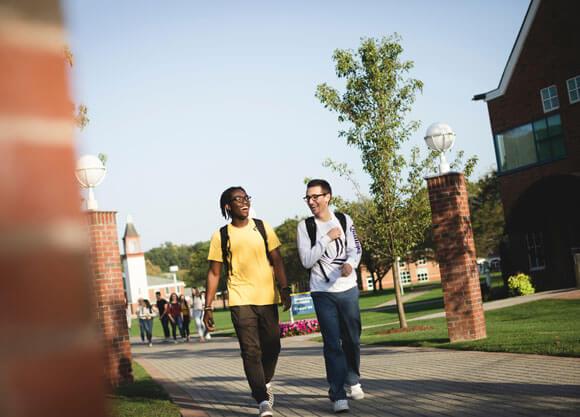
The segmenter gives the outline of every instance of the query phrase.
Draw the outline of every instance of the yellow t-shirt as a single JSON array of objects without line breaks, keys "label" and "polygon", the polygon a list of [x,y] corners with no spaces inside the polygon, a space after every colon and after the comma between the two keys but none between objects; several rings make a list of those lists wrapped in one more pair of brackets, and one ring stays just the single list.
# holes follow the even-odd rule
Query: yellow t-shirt
[{"label": "yellow t-shirt", "polygon": [[[245,227],[239,228],[228,224],[228,234],[230,242],[231,260],[228,283],[229,306],[242,305],[264,305],[275,304],[279,302],[279,295],[274,280],[272,268],[266,255],[264,240],[253,220],[249,218],[249,223]],[[218,229],[211,238],[208,260],[223,263],[220,232]],[[267,222],[263,222],[268,244],[268,249],[271,251],[279,247],[280,243],[273,229]]]}]

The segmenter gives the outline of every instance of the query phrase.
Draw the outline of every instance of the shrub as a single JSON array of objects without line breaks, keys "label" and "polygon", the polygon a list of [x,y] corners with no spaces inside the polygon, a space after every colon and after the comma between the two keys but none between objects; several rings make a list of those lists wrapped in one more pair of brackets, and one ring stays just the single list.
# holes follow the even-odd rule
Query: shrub
[{"label": "shrub", "polygon": [[531,277],[522,273],[517,274],[508,278],[508,284],[510,296],[514,296],[527,295],[535,293],[535,290],[531,282]]},{"label": "shrub", "polygon": [[298,320],[293,323],[279,323],[280,333],[280,337],[285,337],[301,335],[307,334],[319,331],[319,325],[317,319],[307,319],[303,320]]}]

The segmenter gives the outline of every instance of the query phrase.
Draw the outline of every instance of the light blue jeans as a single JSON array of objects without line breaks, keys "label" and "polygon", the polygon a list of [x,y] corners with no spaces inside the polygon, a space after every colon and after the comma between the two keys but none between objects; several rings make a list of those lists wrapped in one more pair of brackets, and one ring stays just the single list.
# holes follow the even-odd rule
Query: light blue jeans
[{"label": "light blue jeans", "polygon": [[330,386],[329,391],[329,400],[334,401],[346,398],[345,384],[353,386],[359,383],[360,375],[360,346],[361,322],[359,304],[359,291],[356,286],[346,291],[337,293],[329,292],[312,292],[311,294],[322,334],[324,347],[323,349],[326,368],[327,380]]}]

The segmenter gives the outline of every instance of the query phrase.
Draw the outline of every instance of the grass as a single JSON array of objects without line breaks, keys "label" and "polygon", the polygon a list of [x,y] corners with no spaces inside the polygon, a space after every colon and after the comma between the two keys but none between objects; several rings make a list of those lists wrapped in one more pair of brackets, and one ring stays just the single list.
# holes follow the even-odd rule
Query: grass
[{"label": "grass", "polygon": [[179,408],[171,401],[169,396],[163,388],[149,376],[145,369],[135,362],[132,363],[134,374],[134,383],[117,388],[114,394],[110,395],[112,410],[112,414],[116,417],[179,417],[180,413]]},{"label": "grass", "polygon": [[[395,298],[394,289],[386,289],[381,293],[375,293],[371,291],[362,291],[359,300],[363,327],[364,326],[389,323],[398,321],[398,316],[395,307],[384,310],[372,312],[365,311],[387,302]],[[437,312],[443,311],[443,299],[441,287],[439,282],[433,289],[405,303],[405,311],[408,319]],[[223,309],[218,309],[213,312],[216,325],[216,336],[235,336],[229,310]],[[163,338],[163,331],[159,319],[155,317],[153,327],[153,338]],[[500,290],[504,287],[500,274],[492,274],[492,280],[493,288]],[[426,283],[405,287],[405,296],[426,286],[433,286],[433,283]],[[139,329],[138,320],[134,319],[130,332],[131,336],[139,337]],[[280,322],[290,322],[289,312],[285,312],[279,307]],[[294,317],[297,319],[307,319],[316,318],[315,312]],[[190,330],[192,334],[196,334],[195,323],[190,322]],[[426,302],[420,306],[415,303]]]},{"label": "grass", "polygon": [[362,343],[395,346],[431,347],[470,350],[521,353],[580,357],[580,320],[574,319],[580,316],[580,300],[539,300],[534,302],[527,303],[485,312],[488,338],[475,341],[449,343],[446,321],[444,318],[414,321],[408,325],[413,326],[433,326],[434,330],[382,335],[376,332],[398,326],[388,326],[364,330],[361,340]]}]

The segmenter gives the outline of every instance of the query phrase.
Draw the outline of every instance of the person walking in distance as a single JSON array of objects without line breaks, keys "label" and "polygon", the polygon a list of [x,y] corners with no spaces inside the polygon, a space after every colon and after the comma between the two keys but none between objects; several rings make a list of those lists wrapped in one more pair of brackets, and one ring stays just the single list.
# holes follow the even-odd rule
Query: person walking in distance
[{"label": "person walking in distance", "polygon": [[183,333],[185,337],[185,342],[189,342],[190,338],[190,310],[189,305],[184,295],[179,295],[179,302],[181,306],[182,318],[182,323]]},{"label": "person walking in distance", "polygon": [[193,288],[192,293],[192,302],[191,309],[193,318],[200,338],[200,342],[205,342],[207,338],[211,338],[208,331],[204,325],[202,320],[203,314],[203,310],[205,303],[205,297],[201,296],[199,291],[197,288]]},{"label": "person walking in distance", "polygon": [[166,306],[166,311],[169,317],[170,322],[172,331],[173,341],[177,344],[176,332],[176,328],[178,329],[181,337],[184,338],[183,327],[183,316],[180,303],[178,297],[176,293],[171,293],[169,300],[169,302]]},{"label": "person walking in distance", "polygon": [[169,317],[166,311],[167,300],[161,297],[161,293],[158,291],[155,293],[156,297],[156,303],[157,309],[164,333],[165,341],[168,341],[170,337],[169,322]]},{"label": "person walking in distance", "polygon": [[278,249],[280,243],[272,227],[266,222],[249,217],[251,198],[241,186],[227,188],[221,195],[220,204],[222,215],[227,219],[231,218],[231,222],[214,233],[211,239],[208,257],[210,264],[206,285],[207,295],[204,311],[204,324],[210,331],[215,330],[211,303],[217,291],[221,268],[223,264],[228,280],[229,306],[232,320],[240,346],[244,369],[253,397],[258,404],[260,417],[273,416],[273,408],[274,399],[270,382],[273,378],[280,349],[280,338],[278,308],[279,294],[273,277],[278,281],[284,312],[291,306],[290,292],[282,259]]},{"label": "person walking in distance", "polygon": [[137,315],[139,320],[141,340],[145,343],[145,337],[147,338],[148,344],[150,348],[152,345],[152,337],[153,319],[157,314],[156,308],[151,305],[147,299],[138,299],[139,305],[137,311]]},{"label": "person walking in distance", "polygon": [[338,212],[334,213],[329,210],[329,205],[332,195],[331,187],[326,180],[315,179],[308,183],[304,199],[314,216],[300,222],[297,229],[297,242],[300,259],[304,267],[310,270],[310,289],[323,340],[323,351],[329,388],[329,397],[333,404],[333,412],[343,412],[349,409],[345,384],[352,399],[359,400],[365,398],[360,382],[360,345],[361,323],[359,304],[359,293],[355,269],[360,261],[362,250],[352,220],[348,215]]}]

